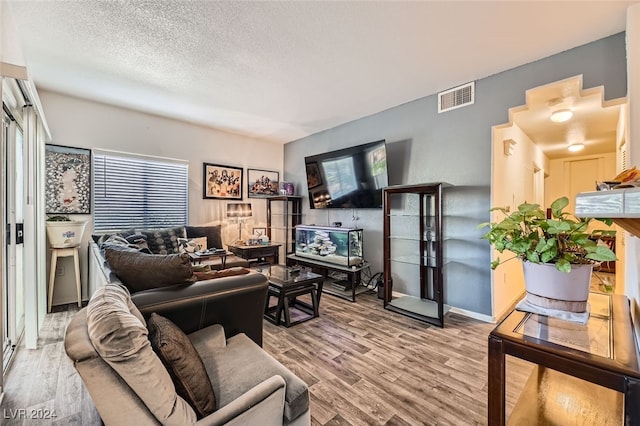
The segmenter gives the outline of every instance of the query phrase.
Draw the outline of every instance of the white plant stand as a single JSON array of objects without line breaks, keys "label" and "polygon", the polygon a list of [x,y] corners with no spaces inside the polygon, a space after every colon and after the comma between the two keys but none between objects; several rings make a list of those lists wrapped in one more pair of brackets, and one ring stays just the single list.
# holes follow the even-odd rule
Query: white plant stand
[{"label": "white plant stand", "polygon": [[55,281],[57,264],[57,259],[63,257],[69,257],[73,256],[77,295],[78,307],[81,307],[81,286],[79,262],[79,250],[80,244],[72,247],[58,248],[52,248],[51,257],[51,262],[49,284],[48,312],[51,312]]}]

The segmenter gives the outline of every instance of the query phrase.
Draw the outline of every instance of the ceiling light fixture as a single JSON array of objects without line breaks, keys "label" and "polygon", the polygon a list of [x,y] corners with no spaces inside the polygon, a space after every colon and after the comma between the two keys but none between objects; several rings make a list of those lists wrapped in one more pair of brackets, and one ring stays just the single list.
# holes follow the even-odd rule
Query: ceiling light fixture
[{"label": "ceiling light fixture", "polygon": [[569,145],[568,150],[572,152],[575,152],[580,151],[585,148],[583,143],[576,143],[574,144]]},{"label": "ceiling light fixture", "polygon": [[551,121],[559,123],[561,122],[565,122],[571,119],[573,115],[573,112],[569,109],[559,109],[561,110],[554,111],[551,115],[550,117]]}]

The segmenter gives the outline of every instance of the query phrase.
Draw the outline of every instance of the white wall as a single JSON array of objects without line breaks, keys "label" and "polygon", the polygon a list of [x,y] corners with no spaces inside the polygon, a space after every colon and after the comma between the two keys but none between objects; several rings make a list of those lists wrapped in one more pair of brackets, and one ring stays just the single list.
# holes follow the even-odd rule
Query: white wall
[{"label": "white wall", "polygon": [[616,155],[613,151],[609,153],[585,156],[575,155],[571,155],[558,159],[554,159],[550,161],[549,177],[545,181],[545,204],[550,205],[553,201],[562,196],[567,196],[570,200],[570,204],[567,210],[572,211],[576,193],[571,193],[571,179],[569,167],[572,162],[590,161],[599,165],[592,170],[592,174],[590,178],[584,177],[593,185],[585,190],[595,191],[595,181],[601,181],[610,180],[616,176]]},{"label": "white wall", "polygon": [[[244,229],[266,225],[266,201],[262,199],[247,199],[246,168],[256,168],[282,172],[283,150],[282,145],[228,133],[193,124],[76,98],[40,89],[40,96],[53,138],[51,144],[110,150],[188,160],[189,164],[189,223],[194,225],[220,222],[225,219],[227,200],[202,199],[203,162],[236,166],[244,168],[243,202],[251,202],[254,215]],[[65,275],[56,279],[54,304],[72,302],[76,298],[70,257],[65,266]],[[83,295],[86,295],[86,250],[81,250],[81,256],[83,284]],[[90,223],[84,237],[86,242],[93,230]],[[228,227],[228,233],[233,234],[238,231],[235,225]],[[72,216],[78,219],[91,219],[85,215]]]},{"label": "white wall", "polygon": [[[541,169],[540,173],[545,173],[548,166],[549,161],[540,148],[515,123],[509,127],[494,129],[492,163],[493,170],[492,193],[492,206],[499,207],[510,207],[511,211],[516,210],[518,205],[526,201],[532,203],[541,201],[535,199],[533,177],[534,169]],[[514,259],[499,266],[493,273],[493,318],[499,319],[507,312],[524,292],[524,278],[520,260]],[[504,140],[513,140],[510,156],[504,153]],[[499,256],[502,261],[514,256],[505,252],[501,254],[494,250],[493,257]],[[499,220],[504,216],[499,212],[493,212],[492,221]]]}]

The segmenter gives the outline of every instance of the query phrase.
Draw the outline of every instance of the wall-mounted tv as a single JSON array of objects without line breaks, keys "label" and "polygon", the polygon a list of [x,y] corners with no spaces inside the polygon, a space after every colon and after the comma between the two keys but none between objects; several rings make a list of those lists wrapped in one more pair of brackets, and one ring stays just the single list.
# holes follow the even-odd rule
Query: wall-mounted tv
[{"label": "wall-mounted tv", "polygon": [[378,141],[325,153],[307,157],[305,159],[310,208],[382,208],[382,189],[388,185],[387,161],[385,140]]}]

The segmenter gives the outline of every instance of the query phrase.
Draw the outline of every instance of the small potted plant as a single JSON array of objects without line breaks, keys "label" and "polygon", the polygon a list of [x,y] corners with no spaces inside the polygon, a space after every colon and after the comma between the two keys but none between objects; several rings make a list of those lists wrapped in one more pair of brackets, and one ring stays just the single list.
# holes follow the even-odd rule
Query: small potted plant
[{"label": "small potted plant", "polygon": [[46,223],[47,234],[51,247],[56,248],[61,248],[78,246],[81,243],[84,230],[88,221],[75,221],[70,219],[68,215],[52,215],[47,218]]},{"label": "small potted plant", "polygon": [[545,212],[538,204],[522,203],[513,213],[506,208],[494,208],[490,211],[499,211],[505,216],[500,222],[490,222],[479,225],[480,228],[489,227],[489,231],[483,236],[500,254],[506,251],[513,253],[513,257],[503,260],[499,257],[492,261],[491,268],[495,269],[502,263],[515,258],[522,260],[528,301],[540,306],[578,312],[585,312],[593,264],[599,262],[616,260],[616,254],[606,246],[598,243],[599,237],[607,235],[616,235],[614,230],[604,230],[588,231],[589,227],[593,220],[599,220],[610,226],[612,221],[608,219],[576,218],[564,211],[569,202],[567,197],[561,197],[551,204],[551,218],[547,219]]}]

